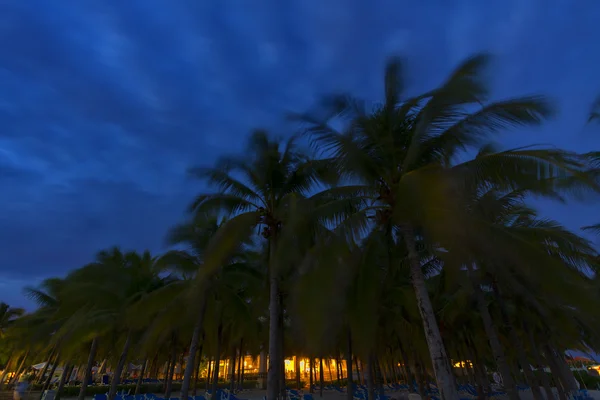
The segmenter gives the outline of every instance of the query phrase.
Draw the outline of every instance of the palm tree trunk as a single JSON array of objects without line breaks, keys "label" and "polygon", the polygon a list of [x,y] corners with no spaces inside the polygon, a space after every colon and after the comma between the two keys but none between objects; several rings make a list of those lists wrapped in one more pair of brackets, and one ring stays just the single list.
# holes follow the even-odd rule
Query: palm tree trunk
[{"label": "palm tree trunk", "polygon": [[368,357],[367,364],[367,376],[368,400],[375,400],[375,393],[374,370],[374,357],[372,353],[373,352],[371,352]]},{"label": "palm tree trunk", "polygon": [[237,388],[238,390],[242,390],[242,372],[244,367],[244,363],[243,342],[243,337],[240,341],[239,350],[238,368],[237,375]]},{"label": "palm tree trunk", "polygon": [[399,351],[400,349],[401,356],[403,360],[402,360],[406,374],[407,379],[407,383],[409,387],[409,392],[411,393],[415,393],[415,388],[413,383],[414,379],[407,355],[399,339],[398,338]]},{"label": "palm tree trunk", "polygon": [[10,367],[10,365],[12,361],[12,357],[14,353],[14,350],[11,350],[9,355],[8,356],[8,360],[6,360],[6,366],[4,367],[4,371],[2,371],[2,375],[0,378],[0,390],[3,390],[4,385],[4,381],[6,378],[6,376]]},{"label": "palm tree trunk", "polygon": [[378,358],[377,363],[378,369],[380,372],[380,374],[384,384],[387,385],[388,383],[387,373],[384,367],[384,365],[380,358]]},{"label": "palm tree trunk", "polygon": [[150,370],[148,374],[148,378],[153,378],[158,380],[159,378],[160,363],[159,362],[159,350],[157,350],[154,357],[152,361]]},{"label": "palm tree trunk", "polygon": [[235,370],[237,355],[237,351],[235,347],[234,347],[232,351],[231,361],[230,366],[230,376],[231,374],[230,381],[230,391],[234,393],[235,387]]},{"label": "palm tree trunk", "polygon": [[48,390],[50,386],[53,376],[57,368],[59,360],[60,360],[60,353],[57,353],[51,370],[42,388],[40,396],[40,400],[43,396],[44,391]]},{"label": "palm tree trunk", "polygon": [[101,377],[105,372],[106,367],[107,363],[107,359],[104,359],[101,363],[98,369],[97,374],[101,381]]},{"label": "palm tree trunk", "polygon": [[[524,321],[523,323],[523,327],[527,334],[529,338],[531,349],[532,354],[536,367],[537,376],[543,387],[546,395],[546,400],[554,400],[555,398],[548,376],[544,370],[544,364],[532,331]],[[540,367],[542,370],[540,371]]]},{"label": "palm tree trunk", "polygon": [[455,386],[450,365],[428,292],[425,283],[425,278],[423,274],[412,228],[406,225],[403,230],[403,235],[408,253],[410,265],[410,272],[412,283],[416,296],[419,309],[423,322],[424,330],[430,354],[434,373],[442,400],[459,400],[458,392]]},{"label": "palm tree trunk", "polygon": [[309,393],[313,394],[313,374],[314,370],[313,359],[311,356],[309,359]]},{"label": "palm tree trunk", "polygon": [[128,352],[131,344],[131,330],[127,334],[124,346],[120,355],[115,371],[114,371],[108,396],[108,400],[113,400],[116,396],[117,390],[127,357]]},{"label": "palm tree trunk", "polygon": [[519,398],[515,383],[511,374],[509,366],[507,362],[506,356],[501,344],[487,305],[479,284],[475,279],[473,266],[467,263],[468,275],[472,285],[478,309],[481,315],[485,331],[489,341],[496,364],[501,374],[504,386],[510,400],[519,400]]},{"label": "palm tree trunk", "polygon": [[207,376],[205,386],[205,391],[209,391],[211,385],[212,368],[213,362],[212,362],[210,357],[208,357],[208,361]]},{"label": "palm tree trunk", "polygon": [[374,378],[376,379],[376,383],[378,392],[378,395],[382,398],[384,394],[383,381],[383,372],[380,367],[380,365],[379,358],[374,356],[373,365]]},{"label": "palm tree trunk", "polygon": [[25,353],[25,354],[15,372],[15,374],[10,383],[14,383],[18,381],[19,377],[20,374],[24,365],[29,354],[29,348]]},{"label": "palm tree trunk", "polygon": [[363,382],[361,378],[361,373],[359,368],[359,364],[358,357],[354,356],[354,360],[355,366],[357,372],[357,376],[358,380],[361,385],[363,384]]},{"label": "palm tree trunk", "polygon": [[90,350],[85,371],[83,379],[78,397],[78,400],[85,400],[85,394],[88,383],[91,377],[92,371],[92,367],[95,359],[98,343],[98,339],[96,336],[92,341]]},{"label": "palm tree trunk", "polygon": [[345,360],[347,371],[347,400],[353,400],[353,384],[352,361],[352,337],[350,328],[348,328],[347,341],[347,348]]},{"label": "palm tree trunk", "polygon": [[331,368],[331,359],[328,358],[327,361],[327,366],[330,379],[330,384],[334,383],[333,382],[333,378]]},{"label": "palm tree trunk", "polygon": [[553,379],[557,389],[559,400],[567,400],[567,393],[566,393],[563,381],[560,377],[561,373],[558,366],[553,358],[546,352],[544,355],[547,363],[550,368]]},{"label": "palm tree trunk", "polygon": [[275,253],[276,241],[272,237],[269,243],[269,303],[269,346],[268,350],[269,358],[269,362],[267,380],[267,396],[266,400],[276,400],[279,394],[279,386],[281,377],[282,357],[280,345],[281,328],[280,315],[281,317],[279,283],[275,268]]},{"label": "palm tree trunk", "polygon": [[389,367],[388,367],[390,370],[392,375],[391,378],[393,382],[398,383],[400,380],[400,375],[395,362],[394,361],[394,356],[393,351],[390,347],[390,352]]},{"label": "palm tree trunk", "polygon": [[222,324],[220,320],[217,333],[217,346],[216,353],[215,362],[213,370],[213,379],[211,393],[211,400],[219,400],[216,396],[216,392],[218,388],[219,373],[220,367],[220,358],[222,335],[223,328]]},{"label": "palm tree trunk", "polygon": [[40,372],[40,376],[37,379],[37,383],[40,384],[44,382],[44,378],[47,371],[57,350],[57,345],[54,345],[47,357],[47,360],[43,368]]},{"label": "palm tree trunk", "polygon": [[478,400],[481,400],[485,398],[485,392],[486,388],[485,383],[485,377],[481,373],[480,367],[478,364],[478,359],[473,355],[477,350],[473,350],[472,344],[467,337],[465,347],[466,355],[469,359],[473,368],[473,372],[475,381],[477,386],[477,392]]},{"label": "palm tree trunk", "polygon": [[172,382],[175,368],[177,361],[177,357],[176,342],[175,333],[172,336],[172,344],[169,367],[167,371],[166,383],[165,394],[165,399],[169,399],[171,397],[172,389]]},{"label": "palm tree trunk", "polygon": [[195,359],[203,324],[206,307],[206,299],[202,298],[201,302],[202,302],[194,327],[190,345],[188,358],[186,364],[184,376],[181,388],[180,400],[187,400],[191,378],[195,365]]},{"label": "palm tree trunk", "polygon": [[245,367],[244,362],[243,364],[244,360],[242,357],[242,366],[240,378],[240,390],[243,390],[244,386]]},{"label": "palm tree trunk", "polygon": [[8,359],[1,377],[0,378],[0,390],[1,392],[4,388],[4,382],[8,373],[14,352],[12,349],[11,351],[8,358]]},{"label": "palm tree trunk", "polygon": [[295,372],[296,386],[297,390],[300,390],[301,389],[300,384],[301,386],[300,366],[300,363],[299,356],[295,356],[294,359],[295,364],[294,366]]},{"label": "palm tree trunk", "polygon": [[578,391],[576,380],[572,372],[565,361],[564,354],[559,352],[553,347],[549,344],[546,344],[544,347],[545,352],[549,358],[551,358],[556,366],[559,373],[559,379],[561,380],[563,387],[567,393],[568,396],[574,396]]},{"label": "palm tree trunk", "polygon": [[281,292],[279,295],[279,347],[280,361],[279,366],[280,376],[279,383],[279,393],[280,399],[287,399],[286,387],[287,389],[286,380],[287,378],[285,368],[284,326],[283,311],[283,295]]},{"label": "palm tree trunk", "polygon": [[417,357],[415,355],[415,360],[412,366],[414,370],[414,373],[416,377],[416,381],[418,386],[418,391],[421,398],[425,398],[425,389],[423,385],[423,378],[418,364],[419,362]]},{"label": "palm tree trunk", "polygon": [[139,374],[136,384],[134,395],[138,395],[140,391],[143,380],[144,375],[147,367],[148,361],[147,357],[143,360],[142,365],[142,367]]},{"label": "palm tree trunk", "polygon": [[319,359],[319,367],[320,391],[320,396],[322,399],[323,395],[324,377],[323,360],[322,355]]},{"label": "palm tree trunk", "polygon": [[205,334],[203,330],[203,333],[201,343],[198,352],[195,371],[195,377],[192,390],[193,396],[196,396],[197,392],[197,386],[200,375],[200,367],[202,358],[202,354],[205,337]]},{"label": "palm tree trunk", "polygon": [[166,392],[166,387],[168,383],[168,377],[170,369],[171,364],[173,360],[172,361],[171,353],[169,353],[166,364],[165,368],[163,369],[164,373],[164,386],[163,388]]},{"label": "palm tree trunk", "polygon": [[498,287],[496,282],[494,280],[492,286],[495,297],[500,307],[501,315],[504,324],[508,330],[510,339],[516,351],[518,360],[524,372],[525,377],[530,383],[534,400],[543,400],[543,396],[532,371],[524,349],[522,342],[518,336],[516,331],[509,318],[505,302]]},{"label": "palm tree trunk", "polygon": [[55,400],[60,400],[61,395],[68,377],[70,375],[71,367],[69,364],[70,360],[68,362],[64,364],[63,369],[56,392],[55,396]]}]

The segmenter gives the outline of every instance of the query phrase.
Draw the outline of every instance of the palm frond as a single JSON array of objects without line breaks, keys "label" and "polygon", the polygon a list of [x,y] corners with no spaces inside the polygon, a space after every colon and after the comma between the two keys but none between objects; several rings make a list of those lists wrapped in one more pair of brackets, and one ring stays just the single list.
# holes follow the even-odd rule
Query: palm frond
[{"label": "palm frond", "polygon": [[542,96],[530,96],[490,104],[483,107],[478,111],[464,114],[458,113],[456,123],[444,130],[438,135],[430,135],[421,146],[424,152],[437,151],[443,153],[450,160],[457,151],[466,150],[470,147],[480,144],[492,134],[514,127],[539,124],[545,119],[553,115],[553,106]]},{"label": "palm frond", "polygon": [[588,124],[589,122],[600,121],[600,97],[598,97],[594,102],[592,105],[589,116],[588,120]]},{"label": "palm frond", "polygon": [[259,205],[241,198],[237,196],[223,193],[216,193],[214,194],[204,194],[197,196],[193,203],[189,207],[190,212],[213,214],[221,212],[229,214],[235,214],[252,210],[258,209]]},{"label": "palm frond", "polygon": [[242,182],[230,175],[230,170],[222,168],[194,167],[190,169],[188,172],[197,178],[205,181],[210,185],[216,187],[220,192],[243,199],[254,204],[261,204],[262,202],[261,196],[248,186]]},{"label": "palm frond", "polygon": [[597,234],[600,234],[600,224],[594,224],[596,225],[591,225],[583,227],[582,229],[584,230],[593,232]]}]

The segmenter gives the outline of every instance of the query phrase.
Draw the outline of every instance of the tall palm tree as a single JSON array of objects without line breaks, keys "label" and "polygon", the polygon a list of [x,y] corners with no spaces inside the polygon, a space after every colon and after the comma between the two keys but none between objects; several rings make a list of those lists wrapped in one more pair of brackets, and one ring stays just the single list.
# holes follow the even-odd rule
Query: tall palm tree
[{"label": "tall palm tree", "polygon": [[[411,281],[417,297],[435,374],[442,396],[446,399],[458,399],[445,348],[427,291],[416,242],[422,238],[432,245],[443,247],[460,247],[464,233],[470,231],[469,219],[461,205],[461,189],[484,183],[511,188],[538,181],[537,190],[541,193],[550,193],[564,178],[580,172],[583,166],[576,155],[552,149],[529,148],[495,152],[486,142],[490,135],[514,126],[535,125],[552,114],[552,109],[546,100],[538,96],[527,97],[486,104],[488,91],[481,78],[481,72],[489,57],[480,55],[464,61],[450,76],[442,86],[422,95],[406,99],[401,98],[403,86],[400,61],[392,60],[385,69],[385,101],[372,112],[366,111],[365,102],[346,96],[333,96],[324,100],[326,118],[309,113],[299,117],[309,124],[308,132],[315,146],[336,160],[336,169],[349,186],[333,189],[337,195],[362,196],[369,200],[370,205],[364,209],[363,216],[379,224],[393,223],[393,239],[407,248],[409,256]],[[466,151],[482,148],[475,159],[459,164],[456,160],[465,159]],[[330,121],[340,119],[342,123],[333,125]],[[341,132],[333,127],[343,125]]]},{"label": "tall palm tree", "polygon": [[[244,309],[244,299],[239,297],[241,289],[250,281],[256,281],[258,271],[246,262],[245,257],[250,250],[245,248],[249,243],[240,243],[238,250],[219,269],[206,274],[202,274],[206,247],[212,238],[225,221],[216,215],[199,213],[194,215],[192,221],[178,226],[171,230],[168,237],[168,243],[175,245],[184,245],[186,250],[171,251],[162,257],[161,262],[174,268],[185,276],[197,277],[191,284],[188,291],[183,293],[192,304],[198,303],[197,309],[198,313],[195,320],[181,391],[181,400],[187,400],[193,370],[196,364],[195,360],[199,340],[202,334],[206,308],[211,295],[218,295],[224,305],[224,313],[228,310],[234,301]],[[238,313],[237,318],[230,319],[238,323],[241,318]]]},{"label": "tall palm tree", "polygon": [[205,269],[207,273],[223,264],[238,245],[252,235],[256,228],[261,229],[260,234],[267,240],[269,249],[268,264],[269,288],[269,360],[267,400],[275,400],[280,389],[279,385],[282,375],[283,355],[279,344],[282,333],[282,309],[281,276],[280,269],[283,265],[283,257],[289,257],[289,248],[282,245],[293,233],[289,227],[298,211],[298,201],[307,196],[316,186],[319,180],[327,171],[323,162],[313,161],[296,146],[294,137],[285,142],[270,139],[265,131],[254,131],[250,137],[244,157],[222,157],[215,167],[197,168],[191,171],[198,177],[207,181],[217,192],[203,194],[197,197],[191,208],[198,213],[225,212],[232,215],[215,236],[206,251],[211,253],[210,259],[205,259]]}]

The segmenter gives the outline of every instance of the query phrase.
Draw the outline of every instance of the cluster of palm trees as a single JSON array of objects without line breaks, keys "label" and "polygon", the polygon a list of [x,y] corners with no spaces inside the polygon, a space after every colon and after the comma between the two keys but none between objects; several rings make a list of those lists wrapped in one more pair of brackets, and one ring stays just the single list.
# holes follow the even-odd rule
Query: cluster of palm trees
[{"label": "cluster of palm trees", "polygon": [[[111,249],[99,253],[95,261],[61,278],[49,279],[26,293],[41,305],[35,312],[22,316],[7,329],[4,349],[11,365],[34,355],[66,366],[87,364],[79,398],[83,398],[94,361],[111,359],[114,373],[108,398],[113,399],[126,361],[133,360],[147,367],[146,375],[166,361],[169,380],[178,361],[185,365],[180,399],[187,400],[203,362],[268,351],[267,400],[276,400],[285,389],[284,357],[291,354],[345,359],[348,372],[361,361],[373,399],[378,375],[399,376],[422,385],[432,376],[444,400],[458,400],[455,362],[483,397],[491,385],[486,371],[499,371],[510,400],[518,399],[517,383],[529,383],[536,399],[552,398],[552,384],[563,399],[578,386],[565,360],[565,350],[600,350],[600,320],[596,306],[600,292],[595,272],[599,258],[593,243],[537,212],[530,200],[542,198],[565,202],[592,199],[600,192],[600,152],[580,154],[542,146],[502,149],[492,139],[509,128],[540,124],[554,113],[550,102],[539,95],[492,102],[481,74],[489,59],[481,54],[464,61],[440,87],[418,96],[404,97],[401,62],[393,58],[386,67],[383,102],[372,105],[350,96],[327,96],[314,111],[292,116],[302,123],[301,133],[287,140],[276,139],[263,131],[252,132],[243,155],[222,157],[213,167],[195,168],[190,172],[207,183],[207,192],[196,197],[190,207],[190,220],[170,231],[168,238],[174,249],[160,256]],[[216,390],[218,371],[216,367],[210,382]],[[543,372],[544,365],[552,370],[553,380]]]}]

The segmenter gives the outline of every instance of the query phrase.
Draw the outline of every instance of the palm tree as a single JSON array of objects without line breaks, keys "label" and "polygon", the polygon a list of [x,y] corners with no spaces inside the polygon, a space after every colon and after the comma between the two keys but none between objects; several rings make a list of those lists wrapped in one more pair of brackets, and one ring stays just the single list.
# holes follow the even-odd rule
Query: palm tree
[{"label": "palm tree", "polygon": [[[6,342],[5,338],[7,329],[9,329],[15,322],[15,321],[25,313],[24,309],[20,308],[14,308],[3,302],[0,302],[0,341]],[[3,384],[11,362],[14,350],[10,349],[7,358],[2,376],[0,378],[0,390]],[[10,346],[3,345],[4,349],[5,348]]]},{"label": "palm tree", "polygon": [[[447,355],[427,290],[421,268],[422,262],[416,249],[417,240],[424,239],[432,246],[458,248],[472,228],[461,204],[461,190],[485,183],[501,187],[515,187],[536,182],[538,193],[549,194],[564,178],[581,172],[582,164],[576,155],[552,149],[519,149],[497,152],[485,142],[491,134],[513,126],[535,125],[553,113],[547,101],[538,96],[520,98],[487,104],[488,91],[481,79],[481,72],[488,58],[480,55],[466,60],[450,76],[442,86],[422,95],[402,100],[401,64],[396,59],[387,65],[385,76],[385,101],[372,112],[366,112],[365,103],[347,96],[332,96],[322,103],[328,111],[325,119],[307,113],[299,117],[309,124],[308,132],[315,146],[334,158],[337,171],[351,185],[333,189],[337,195],[362,196],[371,204],[363,210],[362,218],[369,218],[377,224],[393,223],[393,241],[405,246],[409,255],[411,280],[417,298],[438,385],[445,399],[458,399]],[[455,163],[468,151],[479,147],[480,151],[476,158],[460,164]],[[343,131],[336,130],[329,121],[342,118]]]},{"label": "palm tree", "polygon": [[18,318],[24,314],[25,310],[21,308],[14,308],[3,302],[0,302],[0,339],[4,337],[6,331],[15,321]]},{"label": "palm tree", "polygon": [[[194,215],[192,221],[175,227],[169,234],[168,242],[173,245],[185,245],[188,249],[179,251],[171,251],[162,257],[161,262],[174,268],[185,276],[196,277],[191,284],[189,290],[183,294],[189,300],[199,299],[197,309],[198,313],[194,325],[181,391],[182,400],[187,400],[193,370],[196,365],[195,361],[198,343],[202,333],[207,304],[210,295],[216,295],[221,299],[220,304],[227,311],[232,301],[241,304],[241,308],[245,309],[244,300],[240,295],[239,290],[252,280],[256,281],[257,271],[244,260],[249,251],[246,247],[248,243],[241,243],[237,252],[219,269],[208,274],[202,274],[206,247],[212,238],[225,221],[213,215],[199,213]],[[238,315],[230,320],[237,322],[242,318]],[[222,304],[225,299],[226,306]]]},{"label": "palm tree", "polygon": [[246,150],[247,156],[242,158],[226,157],[219,160],[216,167],[208,168],[197,168],[192,171],[196,176],[207,181],[218,192],[199,195],[191,207],[197,213],[225,212],[232,215],[215,236],[206,251],[211,253],[210,259],[205,260],[205,269],[207,273],[223,264],[238,245],[252,235],[256,227],[262,227],[261,234],[268,242],[269,310],[269,365],[267,399],[273,400],[277,397],[283,362],[283,355],[279,343],[282,336],[282,317],[281,268],[284,264],[284,258],[289,259],[289,248],[281,244],[293,239],[298,240],[290,226],[297,217],[298,203],[314,189],[319,180],[327,171],[324,162],[312,161],[298,149],[294,137],[285,142],[270,139],[265,131],[254,131],[250,138]]},{"label": "palm tree", "polygon": [[[494,246],[498,249],[493,253],[487,248],[481,255],[478,249],[470,249],[470,259],[460,260],[461,264],[466,265],[483,322],[498,366],[503,376],[506,388],[512,398],[518,398],[516,389],[496,328],[484,297],[483,287],[489,288],[500,308],[500,324],[505,326],[520,363],[529,380],[533,379],[533,374],[526,359],[524,347],[509,319],[506,305],[503,294],[514,292],[526,281],[532,281],[526,290],[530,292],[533,286],[533,280],[543,283],[545,287],[545,293],[552,293],[555,297],[564,292],[564,282],[569,273],[569,269],[580,272],[588,271],[596,253],[590,243],[551,220],[538,218],[535,211],[525,205],[525,189],[502,194],[493,189],[480,188],[474,196],[474,203],[468,206],[480,221],[487,220],[493,232],[486,234],[483,227],[478,233],[490,237],[495,237]],[[538,399],[542,399],[541,392],[534,387],[534,396]],[[543,272],[537,268],[540,264],[544,266]]]}]

